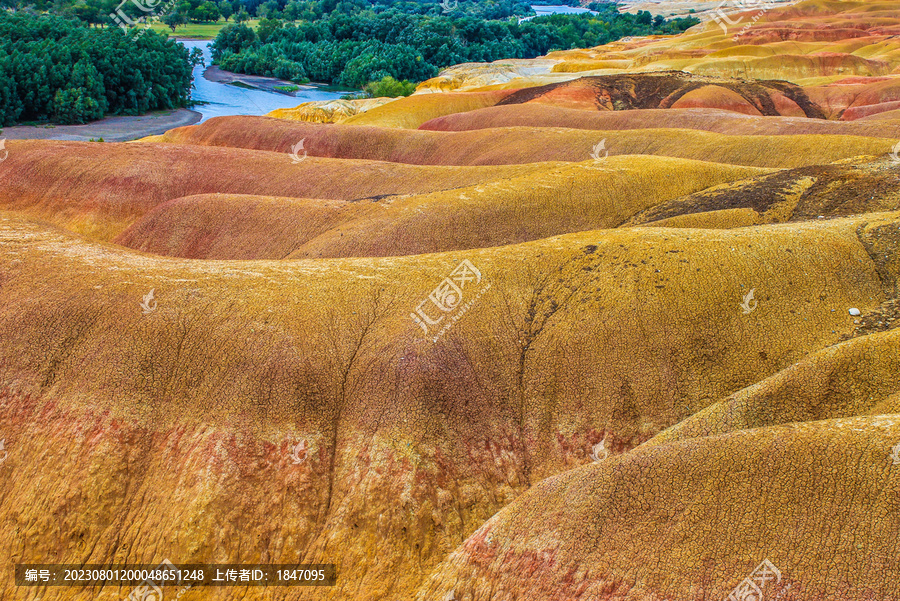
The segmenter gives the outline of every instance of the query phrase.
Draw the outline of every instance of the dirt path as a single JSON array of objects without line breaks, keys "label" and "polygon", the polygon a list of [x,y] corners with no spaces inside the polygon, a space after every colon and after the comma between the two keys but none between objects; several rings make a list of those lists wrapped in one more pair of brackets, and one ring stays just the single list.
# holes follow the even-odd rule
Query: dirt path
[{"label": "dirt path", "polygon": [[166,110],[139,116],[114,116],[83,125],[53,125],[31,126],[23,125],[3,128],[0,138],[9,139],[40,139],[85,141],[102,139],[108,142],[122,142],[162,133],[173,128],[198,123],[202,117],[200,113],[188,109]]}]

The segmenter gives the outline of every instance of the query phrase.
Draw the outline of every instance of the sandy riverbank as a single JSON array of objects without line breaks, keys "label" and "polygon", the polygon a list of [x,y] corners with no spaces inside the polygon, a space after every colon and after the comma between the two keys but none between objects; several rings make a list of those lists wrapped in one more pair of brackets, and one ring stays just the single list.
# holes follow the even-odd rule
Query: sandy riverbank
[{"label": "sandy riverbank", "polygon": [[172,128],[194,124],[200,121],[202,117],[200,113],[187,109],[161,111],[138,116],[114,116],[83,125],[46,125],[36,126],[22,125],[3,128],[0,137],[7,139],[39,139],[85,141],[102,139],[107,142],[123,142],[163,133]]},{"label": "sandy riverbank", "polygon": [[[305,91],[325,89],[325,84],[310,83],[306,84],[299,84],[286,80],[269,77],[234,73],[223,70],[214,65],[210,65],[203,73],[203,77],[211,82],[227,84],[237,84],[269,92],[277,93],[289,96],[296,96],[301,94]],[[297,87],[296,91],[292,92],[276,89],[280,87],[292,87]],[[355,90],[346,90],[348,94]]]}]

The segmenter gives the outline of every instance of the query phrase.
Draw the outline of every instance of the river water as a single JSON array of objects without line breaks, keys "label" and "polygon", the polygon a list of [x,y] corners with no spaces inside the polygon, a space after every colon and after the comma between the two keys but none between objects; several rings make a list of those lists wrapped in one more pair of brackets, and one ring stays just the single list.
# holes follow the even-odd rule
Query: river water
[{"label": "river water", "polygon": [[532,10],[534,10],[537,16],[544,16],[554,14],[580,14],[584,13],[599,14],[594,11],[579,7],[575,7],[564,5],[531,5]]},{"label": "river water", "polygon": [[331,100],[340,98],[343,94],[318,90],[300,90],[295,97],[256,89],[247,89],[227,84],[210,81],[203,77],[203,72],[211,63],[210,41],[198,41],[184,40],[179,42],[189,49],[198,48],[202,50],[206,66],[196,66],[193,71],[193,83],[192,100],[209,103],[194,106],[192,110],[202,114],[202,122],[212,117],[238,115],[262,115],[279,108],[292,108],[306,101]]},{"label": "river water", "polygon": [[[545,16],[555,14],[581,14],[583,13],[598,14],[597,12],[587,9],[578,7],[573,7],[565,5],[531,5],[531,9],[535,11],[536,15],[535,16]],[[529,21],[534,18],[534,16],[520,18],[518,19],[518,23]]]}]

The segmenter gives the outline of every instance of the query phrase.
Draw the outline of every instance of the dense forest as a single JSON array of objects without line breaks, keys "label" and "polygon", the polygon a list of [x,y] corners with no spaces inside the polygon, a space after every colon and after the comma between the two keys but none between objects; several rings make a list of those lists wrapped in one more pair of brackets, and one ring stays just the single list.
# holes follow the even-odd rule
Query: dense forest
[{"label": "dense forest", "polygon": [[183,46],[150,31],[137,39],[127,36],[117,27],[93,28],[79,22],[57,16],[0,11],[0,124],[5,126],[24,121],[52,121],[63,124],[83,123],[112,114],[140,114],[148,111],[186,106],[189,100],[193,62],[200,59],[191,56]]},{"label": "dense forest", "polygon": [[[620,15],[614,2],[595,2],[589,5],[595,14],[535,16],[528,2],[521,0],[374,0],[61,0],[0,0],[0,65],[0,126],[33,121],[51,121],[62,124],[83,123],[109,115],[134,114],[186,106],[189,102],[192,66],[200,60],[199,53],[190,56],[184,47],[146,28],[129,27],[134,23],[156,18],[174,30],[188,22],[225,22],[213,44],[213,58],[223,69],[240,73],[270,76],[299,82],[311,80],[366,90],[369,94],[410,94],[415,83],[436,75],[441,68],[461,63],[537,57],[552,50],[600,45],[625,36],[678,33],[698,22],[695,18],[666,20],[646,12]],[[243,23],[252,17],[260,19],[255,29]]]},{"label": "dense forest", "polygon": [[[254,18],[275,18],[291,21],[305,20],[315,21],[332,12],[350,13],[363,8],[370,8],[375,12],[394,9],[406,14],[441,14],[445,11],[439,0],[377,0],[373,2],[356,0],[325,0],[312,2],[303,0],[134,0],[123,2],[119,0],[0,0],[0,8],[46,12],[96,25],[107,25],[111,23],[110,14],[120,9],[133,20],[150,16],[158,18],[171,26],[189,23],[208,23],[220,20],[241,22]],[[454,12],[488,20],[533,14],[529,3],[521,0],[447,0],[452,5],[457,5]],[[577,0],[553,1],[554,4],[578,4]]]},{"label": "dense forest", "polygon": [[[527,5],[505,2],[482,6],[474,2],[446,2],[442,5],[406,2],[374,6],[366,0],[327,0],[300,2],[292,0],[280,11],[272,7],[255,31],[243,24],[232,24],[223,28],[213,44],[213,60],[224,69],[235,72],[271,76],[298,81],[313,80],[357,88],[386,77],[402,80],[420,81],[436,75],[440,68],[466,62],[482,62],[513,58],[533,58],[554,50],[601,45],[626,36],[678,33],[697,23],[694,18],[667,20],[644,11],[635,14],[619,13],[614,4],[603,2],[590,5],[598,14],[558,14],[521,21],[514,16],[531,10]],[[279,17],[291,19],[299,14],[298,22],[286,22]],[[278,0],[267,0],[274,6]],[[498,18],[486,18],[496,13]]]}]

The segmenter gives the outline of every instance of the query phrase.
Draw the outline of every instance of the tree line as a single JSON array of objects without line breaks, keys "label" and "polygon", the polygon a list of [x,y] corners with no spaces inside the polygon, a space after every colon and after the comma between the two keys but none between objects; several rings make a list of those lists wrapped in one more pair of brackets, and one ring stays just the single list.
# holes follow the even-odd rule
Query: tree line
[{"label": "tree line", "polygon": [[[365,8],[378,12],[392,8],[408,14],[442,14],[444,9],[438,0],[177,0],[171,7],[163,0],[133,0],[124,4],[119,0],[0,0],[0,9],[22,10],[37,13],[50,13],[98,26],[110,24],[110,14],[119,9],[131,19],[146,18],[150,12],[174,30],[179,25],[190,23],[205,23],[234,20],[239,23],[255,18],[274,18],[290,21],[315,21],[332,12],[351,13]],[[448,0],[449,5],[457,5],[456,11],[487,19],[500,19],[516,15],[523,16],[533,13],[525,0]],[[165,4],[168,9],[163,13],[158,11]],[[566,0],[566,3],[577,3],[577,0]]]},{"label": "tree line", "polygon": [[[366,0],[321,0],[301,3],[307,17],[295,23],[272,17],[262,19],[256,31],[243,24],[226,25],[213,42],[213,60],[223,69],[234,72],[277,77],[298,82],[312,80],[356,88],[389,77],[399,80],[422,81],[436,75],[440,69],[463,62],[487,62],[512,58],[534,58],[555,50],[597,46],[628,36],[678,33],[699,22],[696,18],[666,20],[644,11],[635,14],[619,13],[614,4],[592,3],[598,14],[555,14],[520,22],[513,12],[504,19],[488,19],[470,12],[472,2],[445,3],[440,14],[434,14],[434,4],[426,10],[420,3],[404,2],[377,11]],[[518,5],[506,3],[507,12],[518,10]],[[331,5],[335,7],[329,12],[322,12]]]}]

